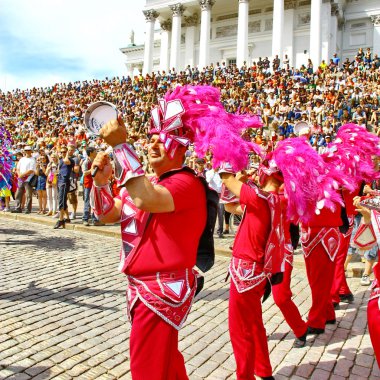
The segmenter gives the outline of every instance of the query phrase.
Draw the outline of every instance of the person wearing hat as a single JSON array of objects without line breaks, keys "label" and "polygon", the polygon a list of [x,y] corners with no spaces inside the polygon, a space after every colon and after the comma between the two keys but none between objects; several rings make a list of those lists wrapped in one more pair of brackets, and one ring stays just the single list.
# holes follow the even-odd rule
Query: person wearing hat
[{"label": "person wearing hat", "polygon": [[[380,266],[377,262],[373,268],[374,280],[370,288],[371,292],[368,303],[367,310],[368,328],[373,348],[378,364],[380,363]],[[358,196],[353,199],[353,204],[356,209],[363,217],[363,222],[360,229],[357,232],[354,239],[362,239],[362,241],[368,241],[368,234],[366,234],[366,228],[371,228],[372,236],[376,236],[376,241],[375,246],[380,244],[379,237],[379,224],[378,222],[380,214],[378,209],[374,209],[372,210],[366,207],[361,204],[362,197]]]},{"label": "person wearing hat", "polygon": [[[340,233],[339,228],[343,223],[341,216],[341,206],[336,203],[336,211],[334,212],[326,208],[321,209],[319,215],[315,214],[313,218],[307,223],[302,224],[301,233],[301,241],[304,254],[307,275],[312,295],[312,304],[308,314],[308,320],[307,322],[309,334],[320,334],[325,333],[325,324],[336,324],[336,318],[334,309],[330,294],[334,276],[335,260],[340,244]],[[328,240],[328,246],[324,243]]]},{"label": "person wearing hat", "polygon": [[26,209],[25,213],[30,215],[32,208],[32,201],[33,189],[30,182],[34,175],[36,168],[36,162],[32,155],[33,152],[31,147],[28,144],[24,149],[25,156],[21,158],[17,165],[16,171],[18,178],[18,189],[15,196],[15,208],[10,212],[15,213],[21,213],[21,204],[23,196],[26,192]]},{"label": "person wearing hat", "polygon": [[[112,172],[109,156],[100,151],[92,164],[98,168],[91,194],[93,208],[96,216],[105,223],[121,221],[122,237],[121,262],[118,269],[128,277],[128,310],[132,325],[130,339],[130,364],[132,377],[138,379],[165,380],[188,379],[183,357],[178,348],[178,331],[186,320],[196,291],[196,273],[193,268],[196,262],[198,245],[205,226],[207,214],[205,188],[200,179],[189,169],[183,169],[187,147],[196,132],[191,129],[202,116],[204,105],[209,100],[201,92],[206,86],[199,87],[181,86],[173,93],[168,93],[158,106],[151,110],[150,139],[148,151],[149,162],[155,173],[154,184],[146,177],[138,157],[130,145],[126,144],[127,130],[121,117],[106,124],[99,132],[106,143],[113,147],[113,155],[115,162],[115,176],[121,189],[119,198],[114,199],[108,185]],[[174,116],[181,122],[171,130],[165,116],[175,106]],[[198,102],[185,103],[190,97]],[[185,99],[182,93],[189,93]],[[210,88],[208,92],[218,90]]]},{"label": "person wearing hat", "polygon": [[358,213],[354,204],[355,197],[362,194],[364,187],[364,183],[351,192],[344,188],[343,188],[341,192],[344,203],[345,212],[348,220],[348,226],[347,231],[341,232],[341,242],[336,259],[333,284],[331,290],[331,297],[335,309],[338,309],[340,302],[344,302],[353,303],[354,297],[347,282],[345,272],[345,263],[347,260],[352,234],[357,228],[356,224],[360,223],[360,219],[358,223]]},{"label": "person wearing hat", "polygon": [[[277,221],[279,200],[276,194],[281,183],[279,178],[272,175],[266,177],[260,176],[261,189],[251,184],[246,183],[246,175],[239,173],[235,176],[228,163],[221,167],[220,173],[224,186],[230,191],[231,195],[226,201],[226,210],[232,213],[244,216],[235,239],[229,271],[231,276],[229,306],[229,331],[235,359],[237,379],[253,379],[255,375],[263,379],[274,379],[271,365],[265,328],[263,322],[261,300],[265,292],[267,281],[264,271],[268,249],[272,245],[276,246],[281,253],[282,242],[272,240],[277,238],[271,225],[273,215]],[[277,236],[283,236],[282,230]]]},{"label": "person wearing hat", "polygon": [[[291,239],[291,233],[286,233],[284,228],[290,228],[290,221],[307,221],[312,217],[322,186],[312,173],[323,164],[317,153],[313,151],[304,138],[284,140],[281,145],[267,155],[260,165],[258,171],[258,179],[259,187],[251,181],[246,181],[244,174],[239,173],[235,175],[230,165],[225,164],[220,172],[223,183],[232,194],[228,194],[228,211],[243,214],[243,218],[235,239],[229,271],[231,278],[229,306],[229,326],[231,341],[237,366],[237,379],[253,379],[255,375],[263,379],[274,379],[269,358],[267,338],[262,318],[262,297],[266,298],[270,293],[271,285],[279,286],[273,288],[274,296],[286,320],[294,331],[297,337],[295,347],[304,346],[308,329],[292,299],[290,290],[291,264],[285,265],[287,254],[285,250]],[[313,182],[312,186],[304,187],[303,176],[292,175],[301,171]],[[310,159],[309,165],[304,166],[302,155],[307,155]],[[282,286],[281,278],[286,283]],[[284,190],[280,190],[283,184]],[[301,210],[299,204],[303,205]],[[288,196],[284,196],[285,191]]]}]

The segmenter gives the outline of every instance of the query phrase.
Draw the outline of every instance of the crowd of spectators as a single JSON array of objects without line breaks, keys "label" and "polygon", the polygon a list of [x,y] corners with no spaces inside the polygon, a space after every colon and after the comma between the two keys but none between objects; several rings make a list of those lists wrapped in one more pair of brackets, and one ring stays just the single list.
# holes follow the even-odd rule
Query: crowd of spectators
[{"label": "crowd of spectators", "polygon": [[[99,100],[105,100],[115,104],[128,124],[128,136],[149,173],[150,169],[147,160],[147,130],[151,108],[168,89],[185,84],[208,84],[220,88],[221,100],[227,111],[243,114],[258,114],[263,120],[263,129],[245,131],[245,137],[261,145],[268,151],[274,148],[277,142],[297,135],[295,127],[299,121],[306,121],[311,127],[310,143],[321,153],[342,124],[349,122],[365,125],[373,133],[380,134],[380,58],[369,49],[359,49],[354,59],[342,62],[335,53],[328,63],[322,61],[317,67],[309,60],[307,64],[295,69],[289,66],[289,61],[286,55],[282,63],[277,56],[272,62],[265,58],[239,68],[234,64],[228,65],[224,62],[217,62],[202,69],[188,66],[180,72],[174,69],[143,75],[87,80],[70,83],[58,83],[51,87],[0,92],[0,121],[11,132],[13,139],[13,157],[15,169],[11,192],[15,198],[17,210],[31,212],[31,192],[38,196],[38,213],[59,218],[59,199],[60,169],[65,158],[71,167],[64,180],[70,185],[67,196],[73,207],[71,215],[66,214],[66,221],[76,217],[77,208],[76,192],[82,187],[85,203],[83,220],[86,225],[91,218],[88,197],[91,185],[89,169],[94,152],[108,149],[101,139],[87,133],[83,124],[83,115],[89,104]],[[16,165],[23,156],[31,158],[27,178],[34,174],[37,180],[34,186],[22,186],[22,178],[17,178]],[[197,157],[190,148],[186,162],[195,169]],[[9,194],[1,191],[3,211],[9,211]],[[27,200],[21,193],[16,194],[18,187],[24,188]]]}]

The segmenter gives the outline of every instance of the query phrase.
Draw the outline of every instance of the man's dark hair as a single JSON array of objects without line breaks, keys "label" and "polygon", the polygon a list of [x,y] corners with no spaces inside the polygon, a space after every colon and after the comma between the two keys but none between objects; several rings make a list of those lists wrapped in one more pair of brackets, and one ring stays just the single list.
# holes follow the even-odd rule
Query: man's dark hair
[{"label": "man's dark hair", "polygon": [[95,150],[95,148],[93,147],[88,147],[86,150],[87,155],[90,156],[90,154],[94,152]]}]

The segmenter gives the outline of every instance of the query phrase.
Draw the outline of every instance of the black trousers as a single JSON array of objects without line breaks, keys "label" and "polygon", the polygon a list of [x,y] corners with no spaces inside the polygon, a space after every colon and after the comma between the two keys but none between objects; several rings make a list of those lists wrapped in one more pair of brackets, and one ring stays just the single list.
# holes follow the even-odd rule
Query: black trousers
[{"label": "black trousers", "polygon": [[67,202],[68,194],[70,183],[68,182],[64,183],[59,183],[58,186],[58,202],[59,210],[67,210],[68,207]]}]

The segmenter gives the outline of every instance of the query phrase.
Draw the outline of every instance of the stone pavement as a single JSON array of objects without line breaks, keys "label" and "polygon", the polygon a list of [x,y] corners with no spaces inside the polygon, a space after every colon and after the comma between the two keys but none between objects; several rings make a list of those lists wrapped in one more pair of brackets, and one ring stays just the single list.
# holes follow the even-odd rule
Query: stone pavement
[{"label": "stone pavement", "polygon": [[[71,224],[66,224],[65,230],[74,230],[80,232],[92,233],[98,236],[106,236],[120,238],[120,225],[118,224],[101,226],[84,226],[82,221],[83,201],[83,197],[78,195],[78,208],[77,217],[75,220],[71,220]],[[16,220],[41,224],[53,228],[57,220],[51,217],[43,216],[37,214],[38,208],[38,200],[33,196],[33,206],[32,213],[27,215],[23,213],[21,214],[14,214],[2,212],[0,210],[0,219]],[[239,224],[231,223],[230,234],[226,235],[225,234],[222,240],[215,235],[215,250],[217,255],[228,257],[231,257],[231,249],[238,226]],[[361,261],[359,255],[355,255],[352,260],[348,268],[349,274],[355,277],[361,277],[364,269],[364,265]],[[304,261],[301,250],[299,248],[295,253],[294,262],[294,266],[298,268],[304,268]],[[72,211],[72,206],[69,204],[69,210]],[[13,208],[13,200],[11,203],[11,208]]]},{"label": "stone pavement", "polygon": [[[117,239],[89,234],[74,230],[54,230],[40,225],[1,218],[0,223],[0,379],[89,379],[131,379],[128,359],[129,332],[130,326],[125,315],[125,278],[117,272],[119,243]],[[292,349],[293,336],[278,309],[270,298],[264,303],[264,319],[268,337],[271,360],[277,380],[288,379],[300,380],[305,379],[380,379],[380,372],[375,360],[367,330],[366,313],[366,304],[369,293],[366,287],[360,286],[358,278],[350,278],[349,283],[355,296],[355,304],[344,304],[337,314],[337,324],[328,327],[325,334],[318,337],[308,337],[307,346],[301,349]],[[197,298],[185,326],[180,333],[180,348],[184,355],[190,379],[234,379],[234,360],[229,340],[227,319],[228,283],[224,282],[229,258],[218,257],[215,267],[206,274],[205,288]],[[294,299],[302,314],[306,314],[310,305],[310,292],[303,269],[295,268],[293,278]]]}]

